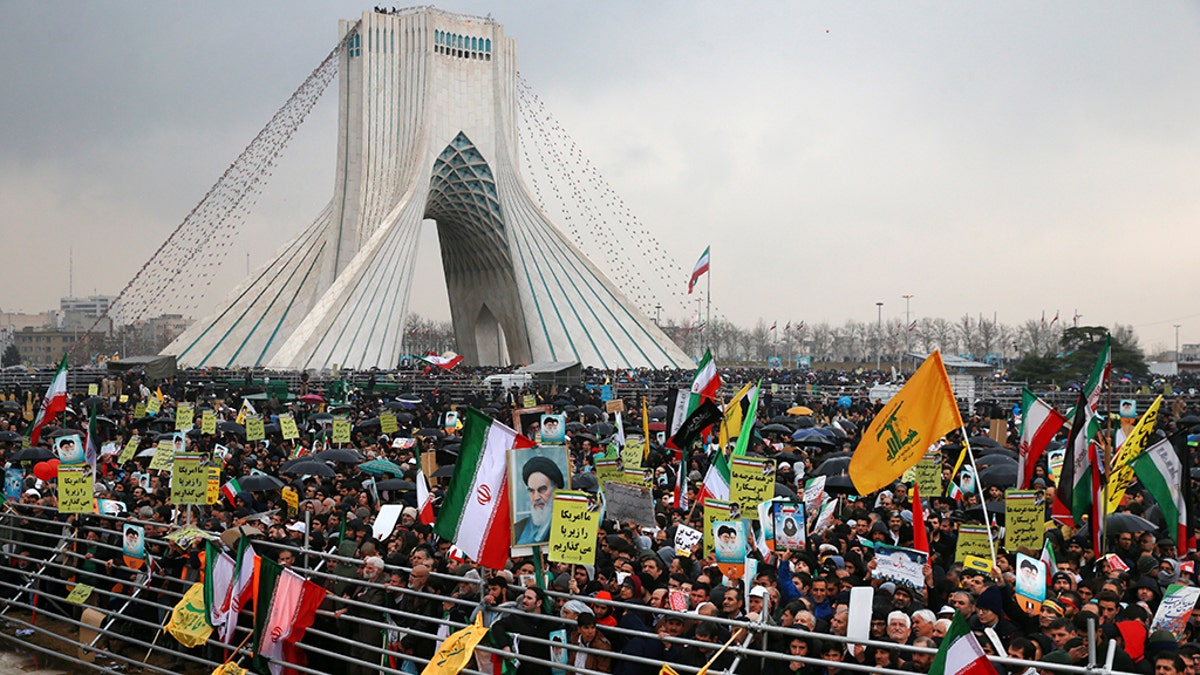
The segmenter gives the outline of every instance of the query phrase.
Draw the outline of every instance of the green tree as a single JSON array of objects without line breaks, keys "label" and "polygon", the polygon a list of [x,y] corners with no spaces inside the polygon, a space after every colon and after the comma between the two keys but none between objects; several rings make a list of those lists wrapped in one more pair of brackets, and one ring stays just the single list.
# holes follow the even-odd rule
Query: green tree
[{"label": "green tree", "polygon": [[8,367],[21,364],[22,360],[19,350],[15,344],[9,344],[0,357],[0,366],[4,367]]},{"label": "green tree", "polygon": [[[1108,328],[1097,326],[1083,326],[1064,329],[1060,342],[1060,354],[1027,353],[1011,372],[1014,379],[1037,383],[1051,383],[1066,385],[1072,382],[1084,383],[1097,361],[1105,338],[1110,335]],[[1118,377],[1128,374],[1138,377],[1146,376],[1149,372],[1142,353],[1131,330],[1118,326],[1113,334],[1110,356],[1113,374]]]}]

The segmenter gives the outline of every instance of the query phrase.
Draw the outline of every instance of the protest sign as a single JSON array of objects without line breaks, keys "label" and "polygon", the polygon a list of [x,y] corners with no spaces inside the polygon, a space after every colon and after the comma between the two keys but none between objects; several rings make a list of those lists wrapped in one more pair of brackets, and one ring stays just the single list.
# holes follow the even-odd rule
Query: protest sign
[{"label": "protest sign", "polygon": [[607,517],[622,523],[633,521],[638,525],[644,527],[655,527],[653,494],[649,488],[616,482],[607,484],[604,492]]},{"label": "protest sign", "polygon": [[613,400],[605,400],[605,411],[610,414],[617,413],[624,413],[625,411],[624,401],[620,399]]},{"label": "protest sign", "polygon": [[288,440],[293,440],[299,438],[299,432],[294,418],[291,414],[279,415],[279,420],[280,432],[283,439]]},{"label": "protest sign", "polygon": [[775,474],[775,462],[771,459],[737,456],[730,459],[730,500],[739,504],[743,513],[748,517],[757,518],[756,508],[759,503],[769,500],[774,496]]},{"label": "protest sign", "polygon": [[1060,478],[1063,465],[1065,461],[1065,449],[1048,450],[1046,454],[1047,460],[1047,464],[1051,479],[1057,484]]},{"label": "protest sign", "polygon": [[255,415],[247,415],[245,419],[246,441],[251,442],[261,441],[265,439],[265,427],[263,419],[259,416]]},{"label": "protest sign", "polygon": [[1043,543],[1046,505],[1044,499],[1044,492],[1040,490],[1025,490],[1007,489],[1005,493],[1005,541],[1007,550],[1011,551],[1026,550],[1030,552],[1041,551]]},{"label": "protest sign", "polygon": [[229,448],[221,444],[215,444],[212,453],[213,460],[224,465],[231,453]]},{"label": "protest sign", "polygon": [[291,486],[286,486],[280,491],[286,507],[286,514],[288,518],[294,518],[298,512],[299,496],[297,491]]},{"label": "protest sign", "polygon": [[806,548],[805,505],[794,501],[778,501],[773,503],[775,551],[801,551]]},{"label": "protest sign", "polygon": [[639,436],[631,436],[626,439],[625,445],[621,451],[621,458],[625,469],[637,469],[641,468],[644,451],[644,440]]},{"label": "protest sign", "polygon": [[941,452],[935,449],[932,453],[928,451],[914,467],[913,482],[919,487],[920,495],[942,495],[944,487],[942,482],[941,459]]},{"label": "protest sign", "polygon": [[122,550],[125,557],[136,560],[141,560],[145,558],[145,534],[144,527],[137,525],[125,523],[122,530],[123,536],[123,543]]},{"label": "protest sign", "polygon": [[750,532],[753,543],[761,552],[764,548],[770,552],[776,551],[776,547],[774,527],[774,504],[777,502],[773,499],[759,503],[756,508],[759,530],[756,534],[752,527]]},{"label": "protest sign", "polygon": [[714,541],[714,554],[718,567],[723,575],[730,579],[738,579],[742,577],[748,552],[747,548],[746,521],[742,520],[732,521],[723,521],[719,520],[713,522],[710,531]]},{"label": "protest sign", "polygon": [[91,468],[85,465],[77,466],[68,466],[64,464],[59,466],[58,480],[59,494],[59,511],[63,513],[93,513],[94,484]]},{"label": "protest sign", "polygon": [[818,476],[807,480],[806,479],[803,497],[806,513],[816,513],[819,509],[825,497],[825,487],[827,476]]},{"label": "protest sign", "polygon": [[149,467],[150,470],[171,470],[174,454],[174,444],[170,441],[160,441],[157,445]]},{"label": "protest sign", "polygon": [[674,544],[677,555],[683,555],[692,556],[695,545],[701,541],[703,537],[702,532],[686,525],[681,524],[677,526]]},{"label": "protest sign", "polygon": [[583,491],[557,490],[554,495],[551,530],[549,544],[548,560],[561,563],[591,565],[595,564],[596,545],[600,511],[598,502]]},{"label": "protest sign", "polygon": [[148,415],[156,415],[161,411],[162,401],[155,396],[151,396],[146,403],[145,410]]},{"label": "protest sign", "polygon": [[524,395],[522,399],[522,406],[525,408],[532,408],[538,405],[536,397],[532,395]]},{"label": "protest sign", "polygon": [[903,586],[913,590],[920,591],[924,588],[925,579],[923,569],[928,557],[925,553],[917,550],[880,544],[875,546],[875,557],[876,565],[872,577],[890,581],[899,586]]},{"label": "protest sign", "polygon": [[208,474],[207,479],[205,504],[210,505],[214,504],[220,499],[220,484],[221,470],[219,467],[211,466],[207,468]]},{"label": "protest sign", "polygon": [[136,452],[140,444],[140,437],[135,435],[131,437],[124,447],[120,455],[117,460],[118,464],[122,465],[134,458]]},{"label": "protest sign", "polygon": [[1200,587],[1171,584],[1166,590],[1162,601],[1155,614],[1150,627],[1151,632],[1161,629],[1172,633],[1177,639],[1181,637],[1196,604],[1200,597]]},{"label": "protest sign", "polygon": [[176,409],[175,426],[175,431],[185,432],[189,431],[193,428],[194,416],[194,411],[191,405],[186,403],[179,403]]},{"label": "protest sign", "polygon": [[653,481],[652,470],[637,468],[625,468],[622,472],[619,482],[632,485],[649,488],[653,488]]},{"label": "protest sign", "polygon": [[135,404],[134,413],[134,419],[141,419],[146,417],[148,413],[147,404],[143,402],[138,402],[140,403]]},{"label": "protest sign", "polygon": [[331,443],[338,445],[345,445],[351,443],[351,423],[346,417],[337,417],[333,420],[332,427],[332,434]]},{"label": "protest sign", "polygon": [[1022,553],[1017,553],[1016,564],[1017,568],[1015,590],[1015,599],[1019,607],[1026,613],[1030,615],[1035,615],[1039,612],[1046,596],[1046,569],[1044,561]]},{"label": "protest sign", "polygon": [[88,396],[99,396],[99,388],[98,384],[94,383],[88,385]]},{"label": "protest sign", "polygon": [[25,474],[24,470],[17,468],[7,468],[5,472],[4,494],[5,500],[19,501],[23,492],[23,482]]},{"label": "protest sign", "polygon": [[77,583],[72,589],[70,593],[65,597],[65,601],[72,604],[80,605],[87,601],[95,588],[87,584]]},{"label": "protest sign", "polygon": [[202,412],[201,419],[201,433],[205,435],[215,435],[216,431],[216,415],[211,411],[206,410]]},{"label": "protest sign", "polygon": [[381,432],[385,434],[395,434],[399,429],[397,418],[393,413],[381,413],[379,416]]},{"label": "protest sign", "polygon": [[202,505],[206,503],[208,488],[208,475],[207,468],[202,465],[202,457],[197,454],[176,454],[173,460],[171,488],[171,501],[177,505]]},{"label": "protest sign", "polygon": [[596,475],[602,490],[610,482],[620,482],[623,477],[623,472],[620,465],[620,460],[616,459],[597,459],[595,462]]},{"label": "protest sign", "polygon": [[986,525],[964,524],[959,527],[956,551],[955,561],[961,563],[969,555],[991,560],[992,556],[991,548],[988,537],[988,529]]},{"label": "protest sign", "polygon": [[704,527],[703,531],[705,555],[711,554],[714,550],[713,529],[713,523],[722,520],[734,520],[733,511],[737,510],[737,519],[740,519],[740,508],[731,502],[707,498],[703,501]]}]

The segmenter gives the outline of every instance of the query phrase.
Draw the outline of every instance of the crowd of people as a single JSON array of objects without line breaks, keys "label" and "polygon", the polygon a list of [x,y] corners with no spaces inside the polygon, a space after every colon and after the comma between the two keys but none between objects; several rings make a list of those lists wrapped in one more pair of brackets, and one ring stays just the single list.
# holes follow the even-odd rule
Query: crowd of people
[{"label": "crowd of people", "polygon": [[[1183,557],[1167,529],[1113,532],[1100,552],[1089,537],[1049,518],[1055,479],[1043,460],[1035,475],[1047,494],[1046,531],[1057,565],[1040,610],[1023,611],[1014,595],[1017,551],[1006,550],[995,521],[996,553],[990,572],[964,566],[955,556],[958,527],[967,523],[986,524],[987,503],[1005,500],[1002,486],[981,486],[960,496],[922,495],[930,554],[917,588],[876,578],[875,543],[911,547],[914,541],[911,485],[900,481],[870,495],[829,491],[838,507],[802,550],[749,554],[760,561],[752,578],[725,578],[701,543],[682,553],[673,545],[678,527],[705,528],[697,493],[716,453],[729,451],[709,438],[681,463],[678,454],[653,441],[647,456],[655,504],[654,527],[605,519],[599,527],[595,565],[573,566],[518,557],[496,571],[463,559],[418,514],[414,482],[424,469],[438,511],[461,440],[461,424],[446,424],[446,412],[469,405],[511,425],[512,411],[534,401],[566,415],[571,487],[596,491],[595,460],[604,456],[611,438],[593,432],[609,422],[598,379],[553,391],[480,389],[454,400],[448,393],[384,395],[366,388],[348,391],[344,401],[329,401],[305,380],[305,401],[270,396],[256,406],[269,425],[266,439],[248,443],[236,422],[246,397],[262,387],[187,388],[182,379],[152,384],[132,375],[93,396],[76,392],[63,418],[43,430],[44,445],[62,434],[86,434],[90,409],[96,408],[100,441],[121,448],[135,435],[145,450],[173,431],[173,411],[180,401],[214,413],[221,422],[215,434],[188,433],[188,451],[202,453],[222,470],[221,482],[266,473],[296,491],[298,504],[290,506],[281,489],[245,490],[190,511],[170,503],[169,472],[149,470],[149,455],[119,464],[115,453],[102,453],[95,474],[97,498],[121,505],[116,520],[56,514],[56,482],[35,477],[31,464],[10,459],[25,445],[26,412],[20,405],[0,405],[0,455],[7,468],[25,469],[18,493],[10,493],[4,540],[9,563],[0,575],[0,594],[12,599],[32,563],[46,559],[61,535],[49,522],[72,522],[80,534],[70,566],[115,595],[99,601],[112,610],[135,575],[119,554],[120,519],[145,525],[146,553],[158,577],[196,582],[204,571],[202,538],[171,543],[164,538],[188,520],[216,536],[241,526],[261,554],[301,573],[328,552],[341,557],[314,578],[330,590],[311,637],[310,666],[330,673],[347,668],[332,655],[348,651],[320,635],[339,635],[355,643],[349,672],[373,672],[379,645],[395,654],[394,667],[420,672],[418,660],[431,658],[448,621],[463,625],[482,613],[492,647],[512,653],[520,672],[549,675],[555,659],[597,672],[652,673],[663,663],[702,667],[731,636],[726,619],[793,630],[762,630],[767,652],[819,659],[821,664],[723,653],[713,667],[744,672],[836,673],[847,663],[927,673],[933,657],[929,650],[938,647],[956,612],[966,619],[986,653],[1048,664],[1088,664],[1091,634],[1102,659],[1109,641],[1117,642],[1114,669],[1132,673],[1200,673],[1200,615],[1175,632],[1150,628],[1153,616],[1171,584],[1196,584],[1193,550]],[[791,389],[775,395],[764,387],[749,455],[777,459],[776,482],[798,495],[829,454],[853,451],[880,404],[861,395],[848,402]],[[819,637],[848,635],[851,588],[874,586],[869,647]],[[807,444],[773,428],[796,405],[812,409],[797,426],[831,429],[826,442]],[[1164,434],[1188,425],[1197,402],[1185,394],[1166,401],[1158,425]],[[327,460],[334,413],[351,419],[353,457]],[[309,454],[329,465],[331,476],[292,475],[288,461]],[[1148,516],[1148,493],[1135,481],[1119,511]],[[996,434],[990,408],[986,415],[964,415],[967,436]],[[375,532],[375,519],[384,504],[406,505],[391,532]],[[641,401],[628,400],[623,422],[629,433],[641,427]],[[548,645],[522,636],[557,639],[588,648],[561,656]],[[1005,410],[1006,435],[999,444],[1016,448],[1019,421]],[[300,438],[285,440],[276,424],[279,415],[292,415]],[[396,472],[364,474],[356,466],[375,459],[391,462]],[[680,471],[687,477],[687,508],[671,506]],[[952,437],[943,458],[946,476],[954,465],[961,438]],[[139,403],[162,396],[158,414],[135,418]],[[379,414],[394,414],[400,429],[383,434]],[[501,672],[498,658],[482,658],[479,666]],[[667,380],[686,385],[691,374],[675,371]],[[722,372],[726,382],[737,382],[744,372]],[[223,461],[212,456],[218,445],[229,450]],[[395,623],[392,637],[374,622]],[[651,400],[649,408],[660,412],[666,400]]]}]

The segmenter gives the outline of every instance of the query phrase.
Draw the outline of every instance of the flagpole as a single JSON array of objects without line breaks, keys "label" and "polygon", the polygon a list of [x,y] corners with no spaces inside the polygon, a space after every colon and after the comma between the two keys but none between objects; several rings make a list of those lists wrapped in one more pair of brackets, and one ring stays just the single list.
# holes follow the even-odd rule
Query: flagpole
[{"label": "flagpole", "polygon": [[[706,323],[711,321],[711,280],[712,276],[711,267],[711,248],[709,248],[709,268],[706,277],[706,313],[704,321]],[[703,337],[703,343],[706,350],[711,349],[710,337],[706,333]]]},{"label": "flagpole", "polygon": [[975,492],[980,501],[980,508],[983,512],[984,523],[988,534],[988,540],[993,571],[995,571],[997,566],[995,545],[992,531],[991,522],[988,516],[985,499],[983,499],[980,479],[975,457],[969,441],[969,437],[965,425],[961,429],[963,436],[963,442],[966,453],[970,460],[975,478]]}]

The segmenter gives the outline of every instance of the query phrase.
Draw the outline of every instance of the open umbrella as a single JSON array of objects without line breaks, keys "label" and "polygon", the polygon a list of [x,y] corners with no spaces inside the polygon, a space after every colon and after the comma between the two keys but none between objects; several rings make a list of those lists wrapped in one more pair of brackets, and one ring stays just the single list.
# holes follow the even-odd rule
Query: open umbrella
[{"label": "open umbrella", "polygon": [[1180,427],[1188,428],[1196,426],[1200,426],[1200,418],[1192,413],[1181,418],[1178,422]]},{"label": "open umbrella", "polygon": [[454,472],[454,465],[444,465],[446,466],[441,466],[433,473],[433,477],[452,477]]},{"label": "open umbrella", "polygon": [[432,428],[423,428],[413,434],[416,437],[427,437],[440,438],[446,434],[442,429]]},{"label": "open umbrella", "polygon": [[326,402],[322,396],[312,393],[302,395],[299,399],[301,402],[318,404]]},{"label": "open umbrella", "polygon": [[380,459],[375,459],[357,465],[358,470],[371,475],[382,475],[388,472],[394,476],[399,476],[403,473],[403,469],[398,465],[388,460]]},{"label": "open umbrella", "polygon": [[84,431],[70,428],[59,428],[50,433],[45,435],[48,438],[58,438],[66,436],[77,435],[82,437],[86,435]]},{"label": "open umbrella", "polygon": [[977,458],[997,456],[1005,456],[1015,460],[1017,457],[1017,451],[1003,447],[984,447],[973,449]]},{"label": "open umbrella", "polygon": [[379,417],[373,417],[364,420],[354,426],[354,430],[357,431],[370,428],[379,428],[381,424]]},{"label": "open umbrella", "polygon": [[1122,512],[1109,515],[1106,521],[1106,531],[1111,534],[1147,532],[1153,532],[1158,529],[1156,525],[1145,518],[1129,513]]},{"label": "open umbrella", "polygon": [[651,419],[665,419],[667,412],[667,407],[659,405],[649,408],[649,415]]},{"label": "open umbrella", "polygon": [[792,435],[791,438],[794,443],[805,446],[814,446],[822,448],[837,448],[839,444],[818,429],[814,428],[796,430]]},{"label": "open umbrella", "polygon": [[331,422],[334,418],[333,414],[327,413],[318,413],[309,417],[309,420],[315,422]]},{"label": "open umbrella", "polygon": [[253,474],[237,478],[240,491],[255,492],[274,490],[282,488],[285,484],[274,476],[263,474]]},{"label": "open umbrella", "polygon": [[361,462],[364,458],[358,451],[348,448],[332,448],[317,453],[312,456],[321,461],[326,462],[344,463],[351,464]]},{"label": "open umbrella", "polygon": [[380,490],[385,490],[406,491],[415,489],[415,483],[411,481],[395,478],[390,478],[376,483],[376,488]]},{"label": "open umbrella", "polygon": [[1000,443],[987,436],[978,435],[970,438],[969,441],[972,446],[979,447],[1002,447]]},{"label": "open umbrella", "polygon": [[1006,506],[1004,502],[996,501],[991,501],[986,503],[985,508],[990,517],[994,518],[998,524],[1004,525],[1006,514]]},{"label": "open umbrella", "polygon": [[22,436],[18,433],[10,430],[0,431],[0,442],[18,442],[22,440]]},{"label": "open umbrella", "polygon": [[824,489],[828,494],[841,494],[854,495],[858,494],[857,490],[849,476],[841,475],[827,478]]},{"label": "open umbrella", "polygon": [[761,429],[761,432],[766,433],[776,433],[788,435],[792,434],[793,432],[791,428],[782,424],[768,424]]},{"label": "open umbrella", "polygon": [[808,416],[813,414],[813,410],[805,406],[795,406],[788,409],[787,412],[788,415],[799,416]]},{"label": "open umbrella", "polygon": [[1017,477],[1017,466],[1014,464],[1000,464],[979,470],[979,483],[984,487],[997,486],[1003,488],[1016,486]]},{"label": "open umbrella", "polygon": [[15,401],[10,400],[6,401],[0,402],[0,412],[21,412],[21,405]]},{"label": "open umbrella", "polygon": [[814,475],[821,476],[834,476],[846,473],[851,459],[850,457],[834,457],[823,461],[814,471]]},{"label": "open umbrella", "polygon": [[565,430],[568,432],[581,432],[586,430],[587,426],[580,422],[576,421],[571,421],[573,422],[568,422],[565,426]]},{"label": "open umbrella", "polygon": [[259,528],[247,525],[243,525],[238,527],[227,530],[220,535],[220,540],[232,549],[236,549],[238,541],[242,536],[249,538],[262,535],[263,531]]},{"label": "open umbrella", "polygon": [[613,425],[608,423],[596,423],[591,426],[590,431],[598,437],[605,437],[613,435],[617,428]]},{"label": "open umbrella", "polygon": [[218,424],[217,427],[218,431],[229,433],[245,437],[245,427],[242,425],[232,421],[226,421]]},{"label": "open umbrella", "polygon": [[582,414],[588,416],[600,417],[604,414],[597,406],[588,404],[580,407],[578,411]]},{"label": "open umbrella", "polygon": [[993,466],[1015,466],[1018,464],[1017,460],[1006,455],[1002,454],[995,454],[977,458],[976,463],[981,468]]},{"label": "open umbrella", "polygon": [[797,493],[788,486],[782,483],[776,482],[774,485],[774,497],[782,497],[788,499],[797,499]]},{"label": "open umbrella", "polygon": [[54,453],[45,447],[37,446],[32,446],[20,450],[13,455],[10,459],[14,462],[32,461],[35,462],[48,460],[55,457]]},{"label": "open umbrella", "polygon": [[299,462],[281,470],[281,473],[289,475],[309,475],[325,477],[333,477],[337,474],[329,465],[311,458],[302,458],[306,460]]}]

